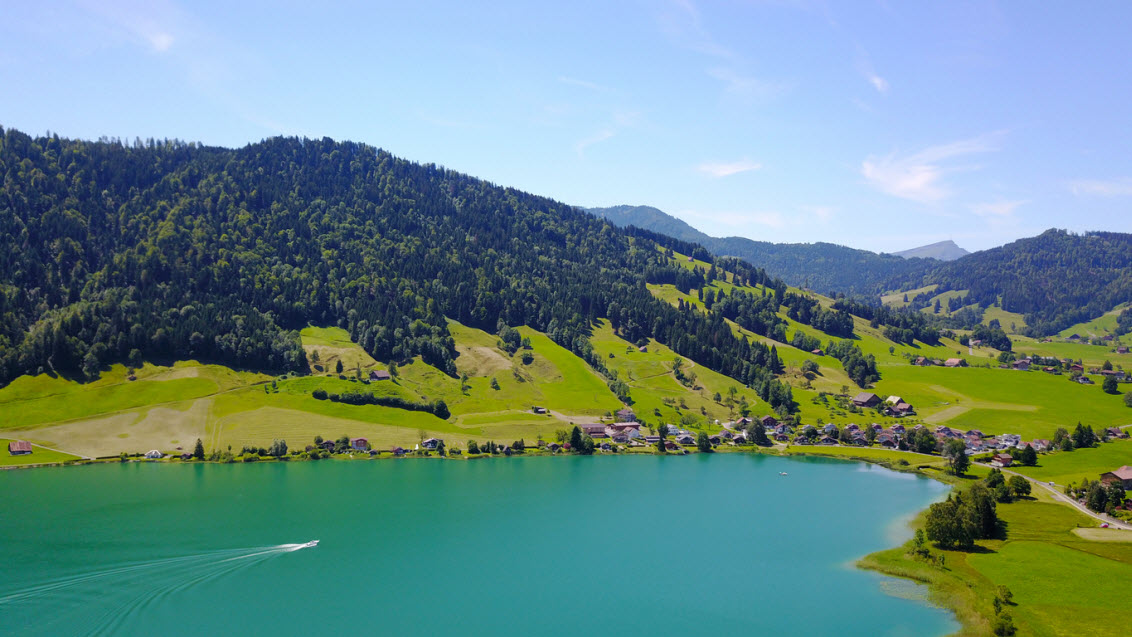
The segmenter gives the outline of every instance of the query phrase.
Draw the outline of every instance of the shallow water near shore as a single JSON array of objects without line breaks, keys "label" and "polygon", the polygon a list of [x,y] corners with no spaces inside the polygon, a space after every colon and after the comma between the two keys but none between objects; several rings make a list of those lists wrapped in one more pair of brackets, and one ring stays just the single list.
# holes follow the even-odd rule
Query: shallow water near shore
[{"label": "shallow water near shore", "polygon": [[[958,628],[949,612],[883,590],[894,581],[850,566],[855,559],[898,542],[893,523],[941,498],[946,485],[856,462],[721,453],[680,457],[503,458],[477,461],[405,460],[212,465],[127,464],[0,472],[7,505],[0,517],[0,604],[5,634],[98,635],[234,633],[293,635],[349,633],[499,635],[773,634],[788,635],[944,635]],[[318,538],[318,547],[298,546]]]}]

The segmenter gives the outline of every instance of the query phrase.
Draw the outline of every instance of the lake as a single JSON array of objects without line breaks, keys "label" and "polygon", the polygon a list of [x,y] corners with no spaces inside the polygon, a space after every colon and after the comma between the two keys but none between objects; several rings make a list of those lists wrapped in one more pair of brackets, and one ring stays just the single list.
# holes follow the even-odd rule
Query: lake
[{"label": "lake", "polygon": [[[943,635],[958,629],[951,613],[883,590],[895,581],[852,567],[855,559],[908,538],[904,520],[946,493],[948,487],[927,479],[865,464],[826,459],[722,455],[484,459],[479,461],[401,460],[205,465],[125,464],[0,472],[5,504],[0,517],[0,617],[6,635],[234,634],[308,635],[346,633],[501,635],[653,635],[726,634],[805,635]],[[318,538],[317,548],[295,546]]]}]

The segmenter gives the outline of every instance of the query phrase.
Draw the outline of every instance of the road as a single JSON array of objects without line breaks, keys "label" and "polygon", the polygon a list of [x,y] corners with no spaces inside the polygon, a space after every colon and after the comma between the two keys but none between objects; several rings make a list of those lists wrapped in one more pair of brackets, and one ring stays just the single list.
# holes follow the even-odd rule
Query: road
[{"label": "road", "polygon": [[1124,529],[1132,531],[1132,525],[1116,519],[1102,513],[1098,513],[1090,510],[1086,507],[1057,489],[1057,485],[1051,485],[1047,482],[1043,481],[1039,481],[1016,472],[1009,469],[1002,469],[1003,473],[1020,476],[1043,489],[1053,495],[1054,499],[1073,507],[1082,513],[1099,521],[1107,524],[1112,528]]}]

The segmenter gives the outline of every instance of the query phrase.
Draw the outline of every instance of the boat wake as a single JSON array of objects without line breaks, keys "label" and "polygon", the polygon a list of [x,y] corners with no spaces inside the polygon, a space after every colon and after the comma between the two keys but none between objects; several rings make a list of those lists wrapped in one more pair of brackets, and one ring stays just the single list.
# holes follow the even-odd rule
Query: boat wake
[{"label": "boat wake", "polygon": [[[125,563],[35,584],[11,591],[0,591],[0,612],[9,617],[34,616],[31,609],[49,607],[54,611],[47,623],[51,624],[87,626],[89,635],[116,634],[125,626],[138,620],[150,609],[203,584],[220,579],[283,554],[318,546],[318,540],[304,543],[221,550],[142,562]],[[49,628],[41,615],[34,623],[22,628],[30,634]],[[70,620],[76,617],[84,619],[77,624]]]}]

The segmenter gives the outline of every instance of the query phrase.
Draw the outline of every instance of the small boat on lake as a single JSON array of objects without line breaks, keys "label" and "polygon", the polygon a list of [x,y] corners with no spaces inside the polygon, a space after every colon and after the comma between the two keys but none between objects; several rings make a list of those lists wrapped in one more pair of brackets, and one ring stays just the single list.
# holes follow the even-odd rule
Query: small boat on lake
[{"label": "small boat on lake", "polygon": [[319,540],[312,540],[302,545],[301,548],[306,548],[317,547],[319,543]]},{"label": "small boat on lake", "polygon": [[786,476],[789,474],[786,472],[780,472],[779,476]]}]

